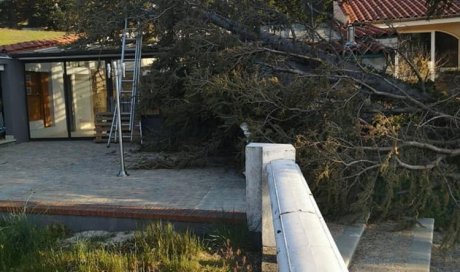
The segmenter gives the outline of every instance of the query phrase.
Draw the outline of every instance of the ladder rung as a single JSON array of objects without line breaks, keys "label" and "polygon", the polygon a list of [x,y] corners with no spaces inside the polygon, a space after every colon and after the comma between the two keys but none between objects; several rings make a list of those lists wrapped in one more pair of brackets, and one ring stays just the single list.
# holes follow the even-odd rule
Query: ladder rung
[{"label": "ladder rung", "polygon": [[[114,71],[120,71],[118,66],[122,64],[123,73],[114,73],[122,89],[117,89],[119,95],[122,95],[120,103],[118,107],[121,115],[122,127],[120,128],[125,134],[129,131],[131,135],[123,135],[121,139],[132,139],[133,135],[133,128],[139,129],[139,133],[142,134],[139,123],[132,123],[133,113],[137,102],[136,98],[138,78],[132,75],[140,72],[140,56],[142,49],[142,30],[132,24],[129,24],[124,28],[121,36],[122,40],[121,52],[122,58],[114,63],[116,70]],[[114,128],[112,123],[109,136],[109,140],[117,139],[117,136],[113,137]],[[98,126],[105,129],[109,123],[103,120],[101,124]],[[119,117],[113,116],[114,120]],[[125,25],[128,19],[125,18]],[[127,75],[123,72],[129,72]],[[110,120],[109,116],[106,120]]]}]

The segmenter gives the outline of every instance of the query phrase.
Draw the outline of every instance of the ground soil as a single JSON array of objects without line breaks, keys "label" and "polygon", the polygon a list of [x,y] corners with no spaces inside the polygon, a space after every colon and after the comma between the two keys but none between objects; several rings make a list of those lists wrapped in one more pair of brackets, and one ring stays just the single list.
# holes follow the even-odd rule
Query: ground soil
[{"label": "ground soil", "polygon": [[443,236],[440,232],[435,232],[433,239],[432,255],[431,264],[431,272],[450,271],[460,271],[460,245],[458,245],[452,249],[442,249],[441,246]]},{"label": "ground soil", "polygon": [[[378,272],[413,271],[405,265],[411,241],[410,231],[405,230],[401,231],[394,231],[397,227],[397,223],[383,223],[378,225],[369,225],[363,235],[354,256],[350,270],[354,272],[373,271]],[[433,241],[432,254],[430,271],[460,271],[460,245],[447,251],[441,250],[441,243],[443,235],[435,231]]]}]

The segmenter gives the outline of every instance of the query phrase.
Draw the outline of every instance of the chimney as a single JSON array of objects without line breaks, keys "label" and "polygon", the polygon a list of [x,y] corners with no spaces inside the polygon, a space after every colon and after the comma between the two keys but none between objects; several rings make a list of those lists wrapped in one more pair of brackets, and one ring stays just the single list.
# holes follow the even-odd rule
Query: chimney
[{"label": "chimney", "polygon": [[356,44],[355,39],[355,26],[350,24],[350,25],[347,26],[347,44],[351,45],[355,45]]}]

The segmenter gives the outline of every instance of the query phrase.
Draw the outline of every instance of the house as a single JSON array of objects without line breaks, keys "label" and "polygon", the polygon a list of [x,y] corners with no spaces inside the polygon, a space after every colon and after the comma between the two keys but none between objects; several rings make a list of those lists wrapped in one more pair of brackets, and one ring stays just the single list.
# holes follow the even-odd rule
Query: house
[{"label": "house", "polygon": [[[426,51],[429,59],[429,71],[431,80],[435,80],[437,76],[437,71],[458,70],[460,62],[460,0],[453,0],[451,5],[441,10],[431,17],[427,17],[427,11],[426,0],[339,0],[334,2],[334,17],[349,29],[349,33],[354,33],[353,29],[365,26],[370,26],[384,30],[394,30],[396,34],[392,37],[387,37],[380,41],[387,46],[397,48],[401,46],[401,40],[409,40],[411,44],[418,46],[422,51]],[[399,55],[395,54],[395,76],[399,75]]]},{"label": "house", "polygon": [[[74,48],[68,45],[78,40],[76,36],[65,36],[52,40],[24,42],[0,47],[0,105],[3,105],[1,117],[7,134],[14,136],[18,142],[45,139],[71,139],[94,138],[95,134],[96,118],[99,113],[114,111],[114,80],[111,74],[113,61],[120,59],[120,49],[102,49],[96,46],[87,47],[83,50]],[[146,67],[152,63],[154,52],[148,49],[143,51],[142,67]],[[133,57],[134,52],[127,52],[126,57]]]}]

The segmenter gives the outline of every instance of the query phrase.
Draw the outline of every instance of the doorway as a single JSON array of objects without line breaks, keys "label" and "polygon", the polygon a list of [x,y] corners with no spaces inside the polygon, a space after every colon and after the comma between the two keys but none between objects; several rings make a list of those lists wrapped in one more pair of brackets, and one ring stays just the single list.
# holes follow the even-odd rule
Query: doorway
[{"label": "doorway", "polygon": [[437,65],[441,68],[446,68],[457,69],[459,66],[459,58],[458,54],[459,50],[459,40],[455,37],[449,34],[442,32],[436,32],[435,41],[436,57],[436,61]]},{"label": "doorway", "polygon": [[34,63],[25,65],[25,81],[30,135],[31,139],[38,138],[64,138],[68,137],[66,120],[67,114],[65,103],[65,98],[63,77],[64,71],[63,63],[55,62],[51,63]]},{"label": "doorway", "polygon": [[25,68],[28,116],[31,139],[64,138],[90,138],[95,136],[95,115],[99,112],[107,111],[107,97],[105,61],[77,61],[71,62],[27,63]]},{"label": "doorway", "polygon": [[103,112],[107,111],[107,88],[105,70],[105,62],[101,61],[77,61],[75,62],[66,62],[67,90],[68,99],[70,114],[70,129],[71,137],[93,137],[95,133],[95,115],[99,112]]}]

